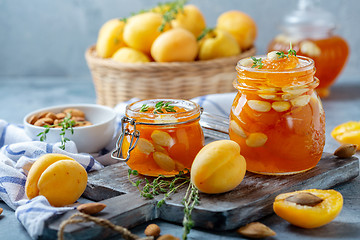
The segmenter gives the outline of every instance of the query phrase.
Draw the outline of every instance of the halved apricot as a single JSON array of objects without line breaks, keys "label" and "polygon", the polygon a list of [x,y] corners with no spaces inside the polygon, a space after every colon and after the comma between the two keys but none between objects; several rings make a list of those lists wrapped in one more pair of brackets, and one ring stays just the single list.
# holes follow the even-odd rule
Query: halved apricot
[{"label": "halved apricot", "polygon": [[342,144],[354,144],[358,145],[357,150],[360,150],[360,121],[358,122],[354,121],[350,121],[339,125],[340,126],[335,127],[331,133],[332,137]]},{"label": "halved apricot", "polygon": [[281,194],[276,197],[273,206],[275,213],[280,217],[296,226],[304,228],[316,228],[324,225],[332,221],[341,211],[343,204],[343,198],[341,194],[334,190],[326,190],[311,189],[305,190]]}]

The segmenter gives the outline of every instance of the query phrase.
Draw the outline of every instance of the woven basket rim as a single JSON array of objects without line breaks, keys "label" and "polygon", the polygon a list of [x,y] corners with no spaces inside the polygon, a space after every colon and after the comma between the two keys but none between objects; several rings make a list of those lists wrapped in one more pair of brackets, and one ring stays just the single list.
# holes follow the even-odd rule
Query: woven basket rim
[{"label": "woven basket rim", "polygon": [[256,48],[252,47],[249,49],[235,56],[219,58],[210,60],[206,60],[187,62],[158,62],[136,63],[123,63],[117,62],[109,58],[102,58],[97,56],[95,50],[96,46],[92,45],[86,50],[85,57],[88,63],[94,63],[97,65],[101,65],[109,67],[120,69],[124,69],[128,68],[135,69],[137,68],[142,69],[145,67],[151,67],[152,69],[163,68],[173,68],[178,67],[185,68],[189,67],[190,68],[199,67],[214,66],[218,66],[218,67],[226,65],[230,62],[238,62],[240,59],[254,55],[256,52]]}]

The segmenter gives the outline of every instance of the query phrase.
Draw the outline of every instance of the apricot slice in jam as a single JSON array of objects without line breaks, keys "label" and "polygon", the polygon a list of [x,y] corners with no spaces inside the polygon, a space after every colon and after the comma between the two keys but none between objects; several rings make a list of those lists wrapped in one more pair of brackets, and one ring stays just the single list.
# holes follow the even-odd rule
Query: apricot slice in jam
[{"label": "apricot slice in jam", "polygon": [[331,133],[332,137],[336,139],[339,142],[343,144],[354,144],[358,145],[357,150],[360,150],[360,122],[351,121],[338,125],[340,126],[335,127]]},{"label": "apricot slice in jam", "polygon": [[334,190],[325,190],[312,189],[308,190],[304,190],[281,194],[276,197],[273,206],[275,213],[280,217],[296,226],[304,228],[316,228],[324,225],[332,221],[341,211],[343,204],[343,198],[341,194]]}]

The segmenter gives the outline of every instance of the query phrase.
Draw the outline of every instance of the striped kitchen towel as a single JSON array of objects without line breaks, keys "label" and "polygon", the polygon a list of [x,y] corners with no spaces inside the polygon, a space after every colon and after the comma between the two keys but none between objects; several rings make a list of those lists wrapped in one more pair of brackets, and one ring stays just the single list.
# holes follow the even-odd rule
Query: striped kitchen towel
[{"label": "striped kitchen towel", "polygon": [[[59,149],[60,143],[50,144],[38,141],[32,141],[25,133],[23,126],[19,125],[10,124],[3,120],[0,120],[0,199],[4,201],[8,206],[15,210],[15,214],[17,218],[23,225],[31,237],[35,239],[41,235],[44,227],[45,221],[51,217],[74,208],[75,207],[65,207],[59,208],[50,206],[45,197],[41,196],[36,197],[30,200],[26,197],[25,190],[26,177],[29,170],[34,161],[40,156],[47,153],[59,153],[70,156],[80,163],[87,171],[98,170],[105,166],[116,162],[109,157],[109,155],[114,147],[119,133],[105,149],[96,154],[78,153],[75,144],[71,141],[66,144],[66,151]],[[235,93],[230,93],[226,94],[218,94],[210,95],[194,98],[193,101],[198,103],[207,112],[218,115],[228,116]],[[130,101],[118,104],[115,109],[118,114],[117,120],[119,125],[127,104],[138,99],[131,99]]]}]

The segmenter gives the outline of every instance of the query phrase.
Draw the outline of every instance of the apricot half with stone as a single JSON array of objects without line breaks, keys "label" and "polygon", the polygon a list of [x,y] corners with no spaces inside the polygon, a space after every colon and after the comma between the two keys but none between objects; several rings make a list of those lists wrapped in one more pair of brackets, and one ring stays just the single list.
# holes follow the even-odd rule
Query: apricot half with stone
[{"label": "apricot half with stone", "polygon": [[334,190],[323,190],[312,189],[308,190],[305,190],[281,194],[276,197],[273,206],[275,213],[280,217],[296,226],[304,228],[316,228],[324,225],[332,221],[341,211],[343,204],[343,198],[341,194]]},{"label": "apricot half with stone", "polygon": [[207,145],[201,149],[195,158],[191,168],[191,180],[193,183],[201,192],[213,194],[226,192],[232,190],[240,184],[244,177],[246,170],[246,163],[244,157],[240,155],[240,146],[235,142],[231,140],[221,140],[219,141],[215,141]]},{"label": "apricot half with stone", "polygon": [[25,192],[29,199],[31,199],[39,195],[45,196],[51,205],[58,207],[74,203],[83,193],[87,184],[87,174],[85,169],[73,159],[65,155],[59,154],[45,154],[36,160],[30,169],[25,186]]}]

